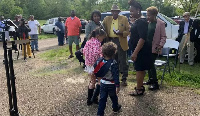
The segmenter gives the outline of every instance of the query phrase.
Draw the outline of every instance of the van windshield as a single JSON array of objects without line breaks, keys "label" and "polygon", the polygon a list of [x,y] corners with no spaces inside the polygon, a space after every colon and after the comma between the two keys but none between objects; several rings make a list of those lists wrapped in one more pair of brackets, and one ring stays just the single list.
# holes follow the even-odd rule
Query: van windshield
[{"label": "van windshield", "polygon": [[168,21],[172,24],[175,25],[179,25],[177,23],[170,18],[160,13],[161,17],[162,16]]}]

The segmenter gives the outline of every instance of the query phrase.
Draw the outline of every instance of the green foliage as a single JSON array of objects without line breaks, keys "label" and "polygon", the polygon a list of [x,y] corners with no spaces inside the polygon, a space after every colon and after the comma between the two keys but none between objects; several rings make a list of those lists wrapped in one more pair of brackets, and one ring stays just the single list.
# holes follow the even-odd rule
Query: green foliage
[{"label": "green foliage", "polygon": [[[128,0],[70,0],[18,0],[0,0],[0,15],[4,15],[6,19],[7,18],[14,18],[15,14],[23,14],[24,19],[28,19],[30,15],[34,15],[36,20],[37,19],[48,19],[54,17],[62,16],[63,17],[68,17],[70,16],[70,12],[71,10],[75,10],[78,17],[82,19],[90,19],[91,12],[96,9],[101,11],[99,12],[105,12],[110,11],[111,8],[113,4],[114,3],[118,4],[121,10],[129,10]],[[144,11],[145,9],[153,5],[157,7],[161,13],[165,14],[167,16],[182,15],[183,12],[188,11],[189,11],[194,15],[196,11],[198,0],[137,0],[142,6]]]},{"label": "green foliage", "polygon": [[15,6],[15,1],[13,0],[1,0],[0,3],[0,9],[1,15],[3,15],[7,18],[13,18],[11,12],[15,7],[14,4]]},{"label": "green foliage", "polygon": [[10,10],[12,11],[10,13],[11,17],[15,17],[16,14],[23,14],[23,9],[22,8],[18,6],[14,6],[14,8]]}]

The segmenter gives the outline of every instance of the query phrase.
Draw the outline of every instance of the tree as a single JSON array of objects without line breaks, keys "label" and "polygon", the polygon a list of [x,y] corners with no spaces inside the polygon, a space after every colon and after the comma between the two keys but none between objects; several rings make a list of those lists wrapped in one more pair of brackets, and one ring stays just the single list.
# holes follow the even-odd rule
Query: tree
[{"label": "tree", "polygon": [[15,8],[14,4],[15,6],[15,1],[13,0],[1,0],[0,3],[0,10],[2,14],[0,15],[4,15],[5,18],[12,18],[12,16],[11,11]]},{"label": "tree", "polygon": [[196,10],[198,6],[198,4],[200,1],[198,0],[166,0],[168,1],[175,4],[175,6],[179,9],[176,10],[179,15],[182,15],[184,11],[185,12],[190,12],[192,16],[193,15],[194,15]]},{"label": "tree", "polygon": [[15,17],[16,14],[23,14],[23,9],[22,8],[18,6],[14,6],[14,9],[13,7],[10,13],[10,16],[13,17]]}]

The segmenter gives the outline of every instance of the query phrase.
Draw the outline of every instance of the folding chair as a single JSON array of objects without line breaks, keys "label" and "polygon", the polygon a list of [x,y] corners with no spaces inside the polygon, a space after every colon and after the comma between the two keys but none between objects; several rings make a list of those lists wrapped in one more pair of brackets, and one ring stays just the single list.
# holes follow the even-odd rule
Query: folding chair
[{"label": "folding chair", "polygon": [[[169,60],[170,57],[175,57],[175,59],[173,65],[173,70],[174,72],[174,67],[176,67],[178,58],[178,52],[179,42],[176,41],[171,39],[167,39],[165,44],[162,50],[162,54],[160,55],[166,57],[166,59],[165,60],[161,60],[157,59],[154,64],[157,69],[158,69],[158,67],[162,67],[164,66],[163,72],[161,80],[161,86],[164,78],[164,76],[166,71],[168,71],[171,77],[170,65]],[[171,50],[174,51],[176,52],[170,52]],[[166,70],[167,68],[168,66],[168,70]],[[161,69],[163,68],[159,68]]]},{"label": "folding chair", "polygon": [[[174,66],[173,68],[175,68],[177,66],[178,58],[179,43],[179,42],[172,39],[167,39],[165,44],[164,47],[165,48],[169,48],[170,49],[169,53],[169,57],[174,57],[175,58],[174,62],[172,62]],[[165,55],[161,55],[166,57],[168,56]]]}]

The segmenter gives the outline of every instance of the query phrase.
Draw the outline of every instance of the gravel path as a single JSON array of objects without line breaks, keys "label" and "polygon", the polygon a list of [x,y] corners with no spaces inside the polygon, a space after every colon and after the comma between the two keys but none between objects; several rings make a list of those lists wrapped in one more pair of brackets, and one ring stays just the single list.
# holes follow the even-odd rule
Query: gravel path
[{"label": "gravel path", "polygon": [[[58,63],[47,61],[40,60],[38,55],[45,52],[46,50],[58,48],[57,43],[57,39],[48,39],[39,41],[40,51],[35,53],[36,58],[32,58],[25,62],[21,59],[14,61],[15,72],[16,76],[16,83],[18,102],[18,107],[21,115],[24,116],[95,116],[97,111],[98,105],[86,106],[87,90],[87,84],[88,82],[87,75],[79,65],[78,61],[75,58]],[[153,92],[148,90],[143,97],[132,97],[127,94],[133,89],[133,86],[129,86],[122,88],[119,94],[119,101],[122,105],[122,111],[117,115],[122,116],[200,116],[200,95],[196,94],[195,90],[189,88],[179,87],[162,87],[161,90]],[[8,107],[8,97],[7,92],[5,72],[4,65],[0,62],[0,116],[9,116]],[[107,116],[113,116],[112,111],[111,105],[111,101],[108,100],[106,111]],[[0,61],[2,61],[3,53],[2,48],[0,48]],[[134,78],[132,75],[130,78]]]}]

